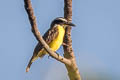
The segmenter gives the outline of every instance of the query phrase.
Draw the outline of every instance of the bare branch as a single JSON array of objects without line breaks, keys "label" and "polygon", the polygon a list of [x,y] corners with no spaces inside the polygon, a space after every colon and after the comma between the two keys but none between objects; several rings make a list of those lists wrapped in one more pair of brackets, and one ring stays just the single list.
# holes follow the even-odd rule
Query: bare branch
[{"label": "bare branch", "polygon": [[[64,46],[64,57],[70,60],[72,64],[71,66],[65,65],[67,69],[69,78],[71,79],[69,80],[81,80],[80,74],[77,66],[74,54],[72,47],[71,31],[71,27],[67,27],[65,32],[67,33],[65,33],[64,42],[66,44],[70,46],[65,46],[64,44],[63,48]],[[72,20],[72,0],[64,0],[64,16],[67,20],[71,22]]]},{"label": "bare branch", "polygon": [[36,18],[34,15],[33,8],[32,7],[31,0],[24,0],[25,6],[25,8],[27,12],[29,19],[32,29],[32,31],[34,35],[39,42],[40,43],[41,43],[49,54],[51,56],[57,60],[67,65],[71,65],[71,64],[70,60],[67,59],[61,56],[60,56],[51,50],[44,40],[43,39],[37,27]]}]

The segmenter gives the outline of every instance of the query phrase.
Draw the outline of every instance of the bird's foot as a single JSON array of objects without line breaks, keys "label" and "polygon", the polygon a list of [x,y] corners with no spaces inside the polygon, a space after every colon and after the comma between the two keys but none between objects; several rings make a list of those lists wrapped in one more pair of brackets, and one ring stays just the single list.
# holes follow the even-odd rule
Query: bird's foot
[{"label": "bird's foot", "polygon": [[59,53],[55,52],[58,56],[59,58]]},{"label": "bird's foot", "polygon": [[48,55],[48,59],[50,59],[50,55]]}]

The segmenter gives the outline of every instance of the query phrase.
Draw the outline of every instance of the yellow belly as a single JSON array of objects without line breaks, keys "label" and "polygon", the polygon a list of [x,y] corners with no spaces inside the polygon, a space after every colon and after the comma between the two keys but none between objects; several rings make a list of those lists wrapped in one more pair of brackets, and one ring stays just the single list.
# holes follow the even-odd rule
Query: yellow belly
[{"label": "yellow belly", "polygon": [[50,48],[54,51],[58,50],[61,45],[62,45],[65,32],[64,28],[60,26],[58,26],[58,29],[59,33],[56,39],[52,41],[49,45]]},{"label": "yellow belly", "polygon": [[[58,28],[59,33],[57,37],[55,37],[57,38],[53,40],[49,45],[50,48],[54,51],[58,50],[60,47],[62,45],[65,32],[64,28],[60,26],[57,26]],[[39,53],[39,57],[42,57],[40,56],[48,53],[44,50]]]}]

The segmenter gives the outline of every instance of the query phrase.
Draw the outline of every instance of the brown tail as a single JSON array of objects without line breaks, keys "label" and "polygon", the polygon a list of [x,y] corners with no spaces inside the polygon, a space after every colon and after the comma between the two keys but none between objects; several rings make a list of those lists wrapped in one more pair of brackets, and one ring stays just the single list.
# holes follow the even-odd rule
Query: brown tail
[{"label": "brown tail", "polygon": [[32,57],[29,62],[29,63],[26,68],[26,72],[28,72],[31,66],[33,57]]},{"label": "brown tail", "polygon": [[[33,55],[29,62],[29,63],[26,68],[26,72],[28,72],[32,64],[38,57],[34,57],[36,56]],[[43,58],[45,54],[41,54],[39,57],[42,58]]]}]

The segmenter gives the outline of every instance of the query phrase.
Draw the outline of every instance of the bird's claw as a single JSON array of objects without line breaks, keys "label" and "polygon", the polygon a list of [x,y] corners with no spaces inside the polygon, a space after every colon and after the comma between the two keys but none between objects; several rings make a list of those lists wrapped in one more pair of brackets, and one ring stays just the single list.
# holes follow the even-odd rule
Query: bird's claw
[{"label": "bird's claw", "polygon": [[58,56],[59,58],[59,53],[55,52]]},{"label": "bird's claw", "polygon": [[50,57],[50,55],[48,55],[48,60]]}]

